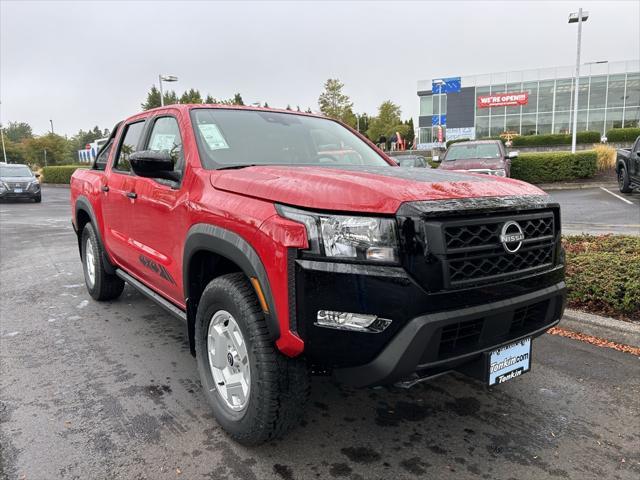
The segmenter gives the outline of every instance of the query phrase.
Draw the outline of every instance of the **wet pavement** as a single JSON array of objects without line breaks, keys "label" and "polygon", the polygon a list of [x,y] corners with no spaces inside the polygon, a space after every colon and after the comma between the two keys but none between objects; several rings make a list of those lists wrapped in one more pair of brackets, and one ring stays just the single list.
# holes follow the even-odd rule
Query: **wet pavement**
[{"label": "wet pavement", "polygon": [[631,194],[622,194],[613,186],[605,188],[598,187],[572,190],[555,190],[549,192],[553,200],[561,204],[563,233],[572,234],[588,233],[597,235],[607,233],[635,235],[640,235],[640,192],[635,192]]},{"label": "wet pavement", "polygon": [[67,188],[44,188],[42,204],[0,202],[0,478],[33,480],[68,479],[386,479],[390,478],[477,479],[636,479],[640,477],[640,358],[547,334],[533,343],[533,371],[499,388],[490,388],[462,376],[446,376],[410,389],[351,389],[338,386],[325,377],[314,378],[305,422],[284,439],[256,448],[246,448],[233,443],[214,421],[200,389],[195,361],[189,353],[183,324],[128,287],[120,300],[98,304],[86,294],[75,237],[70,224]]}]

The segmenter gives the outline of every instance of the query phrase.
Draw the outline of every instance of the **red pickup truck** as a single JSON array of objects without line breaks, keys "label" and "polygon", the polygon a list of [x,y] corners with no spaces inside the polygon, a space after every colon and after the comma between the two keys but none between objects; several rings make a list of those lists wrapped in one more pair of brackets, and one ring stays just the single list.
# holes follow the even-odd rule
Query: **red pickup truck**
[{"label": "red pickup truck", "polygon": [[257,108],[203,105],[173,105],[140,113],[118,124],[90,170],[76,170],[71,181],[72,215],[88,290],[95,300],[117,299],[126,282],[185,322],[192,354],[196,356],[203,391],[219,423],[235,440],[254,445],[280,435],[300,420],[309,389],[309,374],[333,374],[338,381],[359,387],[400,383],[407,385],[451,371],[459,371],[495,385],[520,375],[530,369],[532,339],[559,322],[565,304],[564,257],[560,241],[560,211],[539,188],[516,180],[432,169],[402,169],[362,135],[337,121],[313,115]]}]

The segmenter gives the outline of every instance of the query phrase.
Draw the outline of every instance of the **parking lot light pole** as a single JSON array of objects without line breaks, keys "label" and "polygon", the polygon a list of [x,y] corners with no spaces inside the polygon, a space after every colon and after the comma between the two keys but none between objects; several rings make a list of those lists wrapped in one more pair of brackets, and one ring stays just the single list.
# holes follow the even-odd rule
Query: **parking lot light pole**
[{"label": "parking lot light pole", "polygon": [[160,74],[159,77],[159,84],[160,98],[161,106],[164,106],[163,90],[162,83],[163,81],[168,82],[176,82],[178,79],[178,77],[173,75],[164,75]]},{"label": "parking lot light pole", "polygon": [[0,136],[2,145],[2,149],[3,153],[4,163],[7,163],[6,151],[5,147],[4,136],[3,132],[4,128],[1,124],[0,127]]},{"label": "parking lot light pole", "polygon": [[588,19],[589,13],[579,8],[579,12],[570,13],[568,23],[578,23],[577,44],[577,52],[575,76],[574,87],[574,104],[572,136],[572,146],[571,153],[576,153],[577,123],[579,88],[580,62],[581,39],[582,23]]}]

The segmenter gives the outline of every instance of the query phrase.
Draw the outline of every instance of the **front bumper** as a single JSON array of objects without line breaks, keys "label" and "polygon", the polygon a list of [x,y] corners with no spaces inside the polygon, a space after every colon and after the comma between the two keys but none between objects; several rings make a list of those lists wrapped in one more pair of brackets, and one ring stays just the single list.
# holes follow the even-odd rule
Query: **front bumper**
[{"label": "front bumper", "polygon": [[41,196],[41,188],[37,186],[36,190],[31,188],[22,190],[21,192],[17,192],[11,189],[7,190],[7,189],[0,190],[0,199],[34,199]]},{"label": "front bumper", "polygon": [[[522,337],[539,335],[558,322],[562,315],[565,299],[564,266],[559,265],[551,269],[516,280],[505,281],[479,287],[437,292],[429,292],[401,267],[362,265],[291,259],[295,266],[290,271],[292,326],[305,343],[305,354],[315,371],[333,372],[339,381],[359,387],[395,383],[418,371],[422,375],[434,375],[451,369],[462,370],[473,368],[475,362],[480,362],[483,352]],[[369,314],[393,320],[383,332],[374,333],[339,330],[315,325],[318,310],[327,310]]]},{"label": "front bumper", "polygon": [[[424,315],[413,319],[403,328],[374,360],[362,366],[338,369],[334,372],[338,381],[358,387],[389,384],[405,379],[415,372],[420,376],[433,376],[446,371],[457,370],[480,377],[484,374],[484,352],[525,337],[537,337],[559,322],[564,309],[566,285],[562,282],[550,287],[525,295],[480,306]],[[471,341],[469,337],[462,338],[468,343],[466,350],[462,348],[453,356],[442,355],[444,331],[451,337],[452,325],[459,332],[467,326],[481,321],[483,325],[479,328],[477,341]],[[519,320],[520,312],[532,309],[537,315],[520,324]],[[447,337],[445,345],[452,343]]]}]

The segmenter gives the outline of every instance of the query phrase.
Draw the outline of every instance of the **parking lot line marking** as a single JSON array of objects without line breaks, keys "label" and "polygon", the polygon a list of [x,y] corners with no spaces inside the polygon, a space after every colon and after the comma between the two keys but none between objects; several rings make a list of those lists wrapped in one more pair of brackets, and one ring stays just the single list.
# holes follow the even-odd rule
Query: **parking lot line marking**
[{"label": "parking lot line marking", "polygon": [[602,187],[600,187],[600,189],[625,202],[629,204],[633,205],[633,202],[618,195],[612,192],[606,188]]}]

